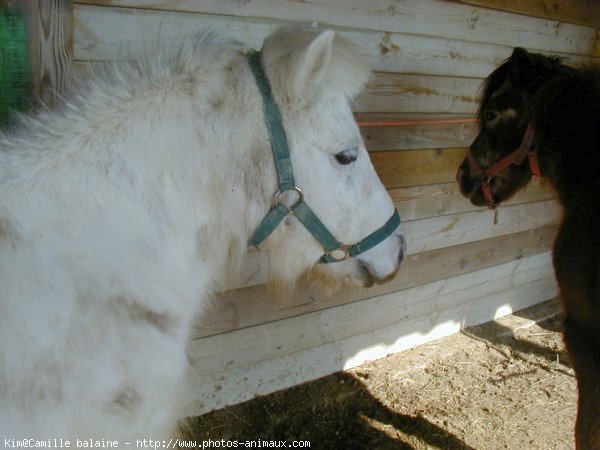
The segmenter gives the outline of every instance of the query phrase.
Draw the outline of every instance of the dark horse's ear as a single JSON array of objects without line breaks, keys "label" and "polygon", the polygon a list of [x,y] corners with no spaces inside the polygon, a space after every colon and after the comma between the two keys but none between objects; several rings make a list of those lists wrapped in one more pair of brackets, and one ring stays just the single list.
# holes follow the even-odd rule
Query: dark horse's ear
[{"label": "dark horse's ear", "polygon": [[511,55],[510,60],[517,63],[522,64],[528,64],[532,63],[532,59],[530,54],[524,48],[520,47],[515,47]]},{"label": "dark horse's ear", "polygon": [[510,66],[509,76],[513,82],[526,85],[531,83],[537,79],[537,73],[535,61],[531,54],[521,47],[515,47],[508,61]]}]

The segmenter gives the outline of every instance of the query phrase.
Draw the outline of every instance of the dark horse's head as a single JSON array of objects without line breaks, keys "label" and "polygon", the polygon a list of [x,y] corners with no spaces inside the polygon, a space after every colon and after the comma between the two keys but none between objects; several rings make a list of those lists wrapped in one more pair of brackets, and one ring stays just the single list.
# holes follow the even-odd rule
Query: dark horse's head
[{"label": "dark horse's head", "polygon": [[478,111],[479,133],[471,145],[468,155],[458,169],[457,178],[461,193],[477,206],[487,206],[492,208],[512,196],[529,181],[533,173],[539,172],[534,147],[534,131],[528,120],[530,102],[552,68],[561,62],[558,58],[529,53],[521,48],[515,48],[511,56],[489,75],[483,84],[483,93]]}]

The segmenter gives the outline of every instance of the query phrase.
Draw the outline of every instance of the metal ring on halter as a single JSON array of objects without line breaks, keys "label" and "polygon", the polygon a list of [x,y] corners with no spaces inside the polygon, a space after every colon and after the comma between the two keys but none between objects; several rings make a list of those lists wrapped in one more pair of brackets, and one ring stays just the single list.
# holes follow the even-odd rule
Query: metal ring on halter
[{"label": "metal ring on halter", "polygon": [[352,246],[342,244],[337,248],[331,251],[326,253],[326,255],[338,262],[346,260],[351,258],[350,251],[350,247]]},{"label": "metal ring on halter", "polygon": [[272,207],[274,207],[278,206],[281,202],[281,196],[286,193],[288,192],[295,191],[299,194],[299,199],[294,203],[291,206],[287,205],[288,209],[292,210],[295,205],[304,201],[303,192],[298,186],[294,186],[293,189],[291,189],[281,192],[283,191],[279,191],[273,196],[272,203]]}]

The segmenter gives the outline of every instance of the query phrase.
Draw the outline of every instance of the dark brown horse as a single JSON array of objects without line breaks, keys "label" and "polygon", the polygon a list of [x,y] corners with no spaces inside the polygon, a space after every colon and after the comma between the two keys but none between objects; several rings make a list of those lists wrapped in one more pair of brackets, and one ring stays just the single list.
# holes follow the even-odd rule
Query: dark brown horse
[{"label": "dark brown horse", "polygon": [[564,335],[566,344],[573,361],[579,392],[578,411],[575,436],[578,450],[600,449],[600,68],[587,67],[578,69],[567,66],[559,58],[530,53],[518,47],[509,58],[486,78],[478,115],[480,130],[457,174],[457,180],[462,194],[475,205],[494,208],[528,183],[533,173],[544,176],[555,189],[563,209],[563,219],[554,245],[553,260],[565,312]]}]

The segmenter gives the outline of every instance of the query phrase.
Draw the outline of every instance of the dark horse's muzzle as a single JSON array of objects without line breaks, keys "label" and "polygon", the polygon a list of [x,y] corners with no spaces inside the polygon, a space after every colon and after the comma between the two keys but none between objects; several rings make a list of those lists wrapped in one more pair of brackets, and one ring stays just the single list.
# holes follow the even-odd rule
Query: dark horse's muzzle
[{"label": "dark horse's muzzle", "polygon": [[[473,155],[470,148],[466,158],[474,176],[479,178],[482,191],[489,209],[494,209],[498,206],[494,200],[490,184],[493,178],[511,165],[515,165],[520,166],[527,156],[528,157],[531,170],[533,174],[540,177],[541,173],[534,141],[535,133],[533,126],[529,124],[526,130],[521,143],[519,147],[489,167],[485,169],[481,167]],[[457,176],[457,180],[460,178],[461,168],[458,169]]]}]

